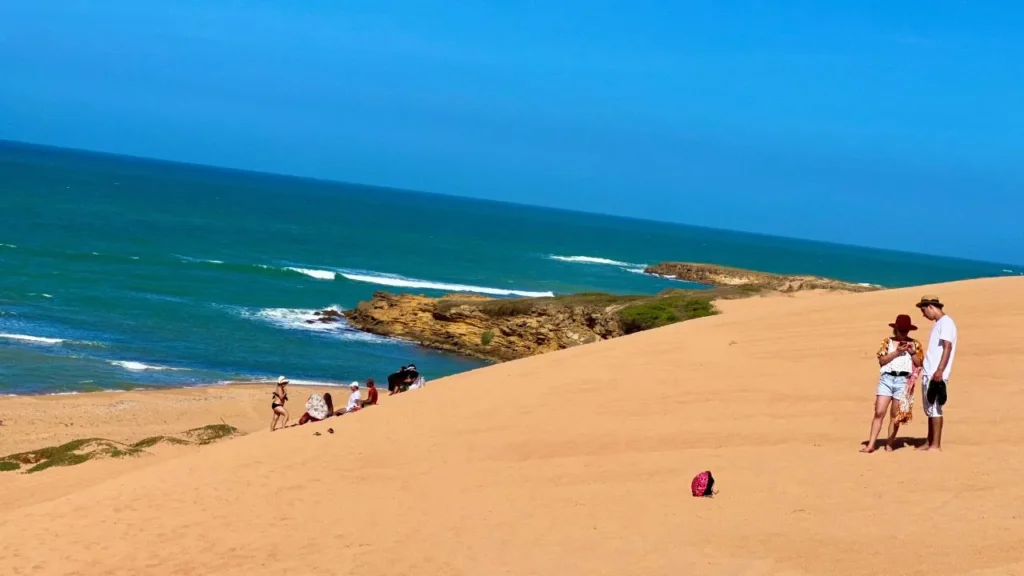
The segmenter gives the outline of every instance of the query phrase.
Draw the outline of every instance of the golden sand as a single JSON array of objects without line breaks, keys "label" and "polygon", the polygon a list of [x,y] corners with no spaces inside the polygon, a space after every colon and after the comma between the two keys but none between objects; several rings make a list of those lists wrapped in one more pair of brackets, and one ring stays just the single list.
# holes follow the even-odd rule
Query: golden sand
[{"label": "golden sand", "polygon": [[[486,575],[881,574],[1024,574],[1024,433],[1022,396],[1024,279],[1008,278],[852,295],[804,295],[723,302],[723,315],[491,367],[434,382],[426,389],[382,400],[382,405],[353,415],[269,434],[268,387],[120,394],[1,401],[5,450],[92,434],[129,439],[224,421],[255,432],[236,440],[128,461],[109,460],[31,475],[0,473],[0,572],[7,574],[215,574]],[[858,453],[868,433],[877,377],[874,351],[897,313],[912,313],[924,340],[931,326],[912,306],[923,292],[940,294],[959,327],[960,340],[946,407],[945,452]],[[714,499],[694,499],[688,489],[694,473],[711,468],[721,493]],[[137,401],[149,407],[130,420],[95,409],[96,403]],[[56,406],[83,414],[75,432],[53,430]],[[921,408],[901,435],[920,439],[926,431]],[[20,419],[33,402],[46,402],[35,425]],[[304,396],[291,406],[297,418]],[[226,400],[202,400],[221,393]]]}]

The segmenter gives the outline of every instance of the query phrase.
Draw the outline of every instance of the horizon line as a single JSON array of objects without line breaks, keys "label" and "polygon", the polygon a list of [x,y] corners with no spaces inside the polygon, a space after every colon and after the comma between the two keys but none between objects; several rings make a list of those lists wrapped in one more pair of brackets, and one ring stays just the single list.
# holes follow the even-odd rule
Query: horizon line
[{"label": "horizon line", "polygon": [[211,171],[229,172],[241,175],[280,178],[334,186],[340,185],[388,191],[411,195],[439,196],[467,201],[555,211],[662,225],[677,226],[717,232],[725,232],[763,238],[791,240],[834,246],[870,250],[885,253],[928,257],[950,261],[986,264],[1001,266],[1024,266],[1024,263],[1018,264],[988,260],[973,259],[955,256],[892,249],[791,236],[787,236],[735,229],[721,228],[668,220],[661,220],[568,208],[556,207],[422,190],[412,189],[311,176],[218,165],[129,154],[102,150],[78,148],[35,142],[12,140],[0,138],[0,147],[14,147],[31,148],[143,162],[154,164],[175,165]]}]

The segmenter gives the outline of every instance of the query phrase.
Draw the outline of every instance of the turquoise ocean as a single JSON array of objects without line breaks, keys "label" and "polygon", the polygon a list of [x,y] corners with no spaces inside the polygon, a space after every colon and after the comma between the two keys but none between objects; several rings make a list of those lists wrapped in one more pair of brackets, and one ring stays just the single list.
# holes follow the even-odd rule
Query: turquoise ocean
[{"label": "turquoise ocean", "polygon": [[856,282],[896,286],[1021,273],[1013,266],[870,249],[436,195],[0,142],[0,394],[52,393],[159,386],[206,385],[241,379],[263,379],[285,374],[295,381],[336,383],[383,377],[411,361],[430,379],[482,366],[479,362],[352,330],[344,325],[312,325],[305,322],[318,308],[351,308],[380,290],[436,294],[460,292],[507,296],[529,296],[592,291],[651,294],[683,284],[641,274],[644,264],[673,260],[706,262],[775,272],[810,273]]}]

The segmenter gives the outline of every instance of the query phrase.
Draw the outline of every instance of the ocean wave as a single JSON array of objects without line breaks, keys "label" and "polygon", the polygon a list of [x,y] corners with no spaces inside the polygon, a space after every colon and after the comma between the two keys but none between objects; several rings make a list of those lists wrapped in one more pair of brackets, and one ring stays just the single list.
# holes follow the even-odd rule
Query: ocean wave
[{"label": "ocean wave", "polygon": [[325,270],[312,269],[293,267],[288,267],[284,269],[305,275],[320,280],[334,280],[336,277],[336,272]]},{"label": "ocean wave", "polygon": [[638,268],[633,268],[623,267],[622,270],[628,272],[636,274],[645,274],[645,271],[647,269],[642,267]]},{"label": "ocean wave", "polygon": [[0,333],[0,338],[42,345],[58,345],[67,341],[59,338],[52,338],[28,335],[7,333]]},{"label": "ocean wave", "polygon": [[[350,384],[350,382],[335,382],[311,380],[293,379],[289,379],[290,385],[301,386],[329,387],[336,388],[347,388]],[[272,380],[267,382],[270,384],[276,384],[276,380]]]},{"label": "ocean wave", "polygon": [[348,280],[394,287],[426,289],[449,292],[467,292],[498,296],[545,297],[550,297],[554,296],[553,292],[547,291],[543,292],[496,288],[461,284],[437,282],[367,271],[340,270],[339,274]]},{"label": "ocean wave", "polygon": [[607,265],[625,267],[641,267],[645,265],[598,257],[582,256],[571,256],[549,255],[548,258],[559,261],[577,263],[599,265]]},{"label": "ocean wave", "polygon": [[[279,328],[319,333],[337,339],[370,343],[400,343],[401,341],[352,329],[342,318],[335,322],[319,322],[318,310],[308,309],[274,308],[256,310],[246,309],[240,309],[239,313],[244,317],[251,318],[265,322]],[[341,307],[331,306],[329,309],[341,312]]]},{"label": "ocean wave", "polygon": [[180,371],[187,371],[187,369],[181,368],[175,368],[157,365],[149,365],[141,362],[133,361],[108,361],[109,364],[123,368],[130,371],[161,371],[165,370]]},{"label": "ocean wave", "polygon": [[12,249],[16,249],[17,247],[16,245],[10,244],[6,244],[0,243],[0,247],[8,248]]},{"label": "ocean wave", "polygon": [[177,257],[183,262],[190,263],[195,263],[218,264],[216,265],[224,264],[224,261],[212,259],[202,259],[179,255],[174,255]]}]

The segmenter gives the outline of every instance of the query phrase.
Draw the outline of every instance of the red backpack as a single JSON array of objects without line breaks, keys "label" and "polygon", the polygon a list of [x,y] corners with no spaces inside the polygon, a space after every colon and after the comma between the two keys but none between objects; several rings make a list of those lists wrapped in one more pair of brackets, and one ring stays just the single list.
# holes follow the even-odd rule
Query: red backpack
[{"label": "red backpack", "polygon": [[696,475],[692,481],[691,486],[691,492],[694,497],[708,497],[713,496],[714,492],[713,488],[714,484],[714,479],[710,471],[704,471]]}]

